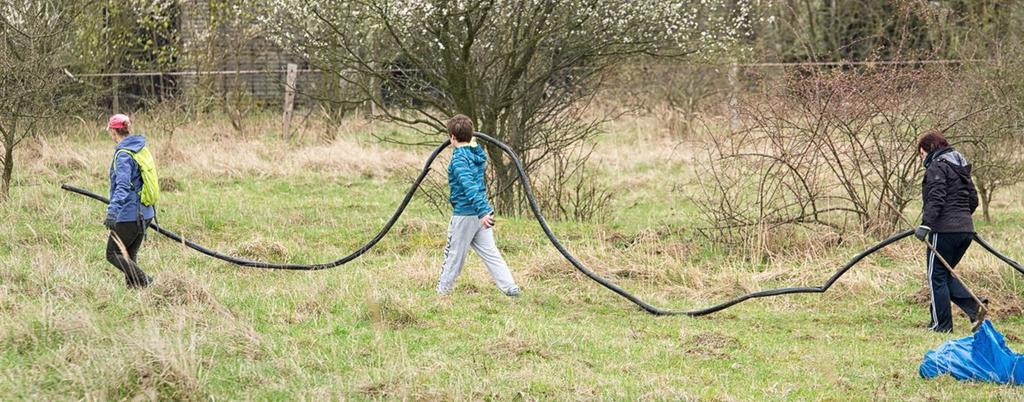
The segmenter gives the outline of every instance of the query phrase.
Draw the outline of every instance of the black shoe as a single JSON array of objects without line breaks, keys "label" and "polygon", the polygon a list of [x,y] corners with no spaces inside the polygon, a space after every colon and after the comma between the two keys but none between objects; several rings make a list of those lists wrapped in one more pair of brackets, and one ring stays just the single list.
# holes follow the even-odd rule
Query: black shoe
[{"label": "black shoe", "polygon": [[145,276],[142,279],[136,282],[129,281],[127,286],[131,289],[141,289],[149,286],[153,283],[155,279],[153,277]]}]

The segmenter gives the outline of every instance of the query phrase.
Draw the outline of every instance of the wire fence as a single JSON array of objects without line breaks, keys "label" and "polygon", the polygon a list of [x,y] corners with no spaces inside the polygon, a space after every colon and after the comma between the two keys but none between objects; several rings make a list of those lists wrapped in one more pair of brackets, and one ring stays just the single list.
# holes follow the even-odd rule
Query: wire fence
[{"label": "wire fence", "polygon": [[[118,72],[114,73],[67,73],[78,80],[85,81],[102,93],[98,103],[118,112],[135,110],[185,95],[206,97],[214,102],[232,102],[250,107],[280,107],[289,91],[287,67],[281,68],[203,71],[199,70]],[[697,69],[713,70],[724,77],[743,71],[757,70],[758,74],[743,75],[746,80],[764,79],[764,77],[781,76],[791,69],[899,66],[923,67],[928,66],[954,66],[979,63],[991,63],[997,61],[986,59],[927,59],[921,60],[871,61],[777,62],[737,63],[646,63],[643,68],[657,68],[662,72],[684,74]],[[336,97],[337,93],[330,93],[345,85],[341,77],[346,71],[330,71],[308,68],[296,68],[292,90],[294,94],[294,105],[298,108],[316,106],[324,99]],[[413,69],[389,69],[388,73],[406,76],[419,70]],[[383,98],[387,96],[385,89],[381,88]]]},{"label": "wire fence", "polygon": [[[186,71],[158,71],[82,74],[66,72],[74,79],[92,88],[98,106],[120,112],[137,110],[151,107],[169,100],[214,104],[230,103],[248,108],[273,107],[281,105],[288,90],[286,69],[258,70]],[[331,81],[336,87],[340,81],[336,76],[313,69],[296,69],[292,90],[297,95],[294,103],[300,107],[315,104],[325,86]]]},{"label": "wire fence", "polygon": [[[837,61],[815,62],[772,62],[716,64],[704,63],[676,63],[672,65],[694,65],[728,67],[734,66],[739,67],[789,67],[826,66],[830,67],[853,66],[892,65],[964,64],[973,63],[991,63],[995,60],[983,59],[943,59],[935,60],[927,59],[925,60],[871,61]],[[137,72],[102,73],[73,74],[74,76],[87,78],[98,77],[124,77],[147,76],[189,76],[224,75],[283,74],[287,72],[286,68],[279,69],[247,70],[199,71]],[[298,69],[297,73],[323,73],[325,70],[315,69]],[[393,68],[386,71],[393,72],[417,72],[417,69],[399,69]],[[354,72],[354,70],[340,72]]]}]

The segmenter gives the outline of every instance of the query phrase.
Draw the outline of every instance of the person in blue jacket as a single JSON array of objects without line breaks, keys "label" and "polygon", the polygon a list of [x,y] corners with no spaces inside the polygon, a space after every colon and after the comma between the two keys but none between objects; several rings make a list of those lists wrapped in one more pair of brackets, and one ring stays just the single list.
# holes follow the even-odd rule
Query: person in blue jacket
[{"label": "person in blue jacket", "polygon": [[109,262],[124,273],[127,285],[131,288],[140,288],[148,286],[153,280],[136,264],[136,257],[145,237],[145,232],[155,215],[154,207],[142,205],[139,191],[143,184],[140,168],[130,153],[139,152],[145,145],[145,136],[130,133],[131,122],[128,116],[121,114],[116,114],[109,119],[108,130],[113,141],[117,143],[109,170],[110,188],[109,195],[110,201],[104,222],[104,226],[111,231],[107,244],[106,257]]},{"label": "person in blue jacket", "polygon": [[519,297],[520,290],[495,243],[493,210],[488,201],[484,179],[486,155],[482,148],[475,142],[473,124],[469,117],[460,114],[451,118],[447,124],[451,144],[454,148],[448,170],[448,177],[450,189],[450,200],[453,210],[453,215],[449,224],[443,264],[437,287],[437,293],[443,296],[451,293],[463,267],[469,248],[473,248],[483,261],[499,290],[510,297]]}]

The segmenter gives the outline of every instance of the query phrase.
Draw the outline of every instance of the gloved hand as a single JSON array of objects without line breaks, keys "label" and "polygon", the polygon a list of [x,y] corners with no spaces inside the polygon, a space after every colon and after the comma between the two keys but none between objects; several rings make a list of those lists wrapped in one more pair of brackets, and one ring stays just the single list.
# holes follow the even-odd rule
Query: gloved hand
[{"label": "gloved hand", "polygon": [[931,230],[930,226],[920,225],[915,229],[914,234],[917,239],[921,241],[926,241],[927,237]]},{"label": "gloved hand", "polygon": [[106,228],[113,231],[116,224],[116,220],[115,217],[111,216],[108,215],[104,221],[103,223]]}]

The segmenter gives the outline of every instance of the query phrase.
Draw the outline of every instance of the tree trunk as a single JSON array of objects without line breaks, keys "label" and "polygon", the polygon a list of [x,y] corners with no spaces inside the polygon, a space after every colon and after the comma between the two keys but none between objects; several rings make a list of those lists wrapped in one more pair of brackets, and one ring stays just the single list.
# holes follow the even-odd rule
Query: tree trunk
[{"label": "tree trunk", "polygon": [[983,218],[986,222],[990,222],[991,220],[989,213],[990,202],[994,191],[990,185],[984,180],[977,180],[976,187],[979,197],[980,204],[983,212]]},{"label": "tree trunk", "polygon": [[981,192],[982,205],[983,215],[983,219],[987,222],[991,222],[990,209],[990,204],[994,191],[991,187]]},{"label": "tree trunk", "polygon": [[14,162],[13,153],[14,143],[9,139],[5,141],[4,164],[3,163],[2,186],[0,186],[0,202],[8,200],[9,194]]},{"label": "tree trunk", "polygon": [[[487,150],[492,168],[494,184],[493,186],[494,192],[490,195],[494,205],[493,206],[499,214],[508,215],[513,215],[518,214],[518,209],[516,203],[516,194],[517,186],[516,182],[518,175],[514,162],[510,159],[504,158],[504,154],[499,148],[491,146]],[[488,124],[484,124],[484,128],[493,130],[495,128]],[[510,144],[514,151],[516,146]],[[492,134],[486,131],[483,131],[485,133]],[[496,138],[503,139],[496,135]]]},{"label": "tree trunk", "polygon": [[730,127],[733,133],[741,130],[741,126],[739,113],[738,98],[741,91],[740,83],[738,78],[739,72],[739,67],[736,61],[734,60],[730,67],[728,75],[728,81],[730,89],[727,105]]},{"label": "tree trunk", "polygon": [[520,212],[516,200],[518,174],[514,162],[510,161],[506,162],[502,160],[503,153],[499,150],[492,154],[493,168],[495,182],[494,207],[500,214],[507,215],[516,215]]}]

